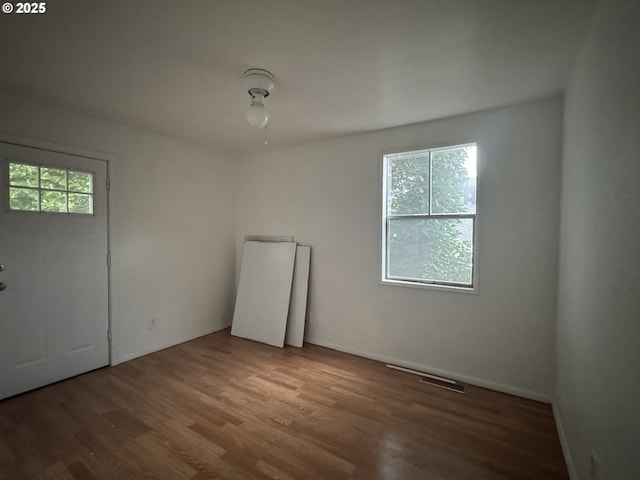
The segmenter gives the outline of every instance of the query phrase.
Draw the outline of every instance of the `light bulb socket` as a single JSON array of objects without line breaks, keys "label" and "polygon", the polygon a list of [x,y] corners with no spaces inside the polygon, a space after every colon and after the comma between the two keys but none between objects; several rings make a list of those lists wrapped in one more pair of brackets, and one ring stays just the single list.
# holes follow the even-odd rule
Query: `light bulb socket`
[{"label": "light bulb socket", "polygon": [[268,121],[269,115],[264,106],[264,98],[268,97],[274,86],[274,76],[269,72],[262,69],[253,68],[245,71],[243,76],[247,90],[251,98],[249,109],[247,113],[247,119],[251,127],[264,128]]},{"label": "light bulb socket", "polygon": [[263,98],[264,100],[264,95],[258,93],[256,94],[252,94],[251,97],[251,101],[250,106],[255,106],[264,107]]},{"label": "light bulb socket", "polygon": [[265,70],[256,68],[245,70],[243,76],[248,93],[251,95],[259,94],[266,98],[274,88],[274,75]]}]

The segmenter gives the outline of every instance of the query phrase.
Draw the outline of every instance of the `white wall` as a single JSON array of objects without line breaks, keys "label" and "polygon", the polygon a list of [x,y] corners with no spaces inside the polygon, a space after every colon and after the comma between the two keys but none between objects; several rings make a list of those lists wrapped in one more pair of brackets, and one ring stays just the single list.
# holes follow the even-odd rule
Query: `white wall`
[{"label": "white wall", "polygon": [[[114,363],[119,362],[220,329],[230,323],[234,296],[234,173],[232,160],[227,156],[68,111],[9,96],[0,96],[0,132],[18,135],[108,154],[113,157],[112,166],[112,319],[114,338]],[[151,316],[157,318],[157,328],[149,330],[146,324]]]},{"label": "white wall", "polygon": [[[554,364],[562,104],[558,98],[503,109],[381,131],[242,158],[238,161],[236,239],[239,250],[244,234],[294,235],[297,241],[312,246],[310,301],[310,319],[306,334],[309,341],[358,354],[433,371],[526,396],[550,400],[554,384]],[[380,285],[381,151],[461,143],[477,140],[479,144],[479,295]]]},{"label": "white wall", "polygon": [[557,350],[558,374],[556,411],[575,470],[573,479],[590,479],[590,453],[593,448],[601,462],[601,479],[640,479],[640,412],[640,200],[640,152],[638,140],[640,125],[640,29],[640,4],[635,0],[605,0],[601,4],[574,71],[566,97],[563,181],[559,309]]}]

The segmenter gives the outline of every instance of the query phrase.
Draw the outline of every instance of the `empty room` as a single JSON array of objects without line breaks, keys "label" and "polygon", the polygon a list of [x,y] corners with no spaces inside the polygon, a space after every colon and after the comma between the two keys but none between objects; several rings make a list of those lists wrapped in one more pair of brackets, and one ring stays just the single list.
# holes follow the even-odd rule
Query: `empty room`
[{"label": "empty room", "polygon": [[50,0],[28,3],[6,0],[0,20],[0,479],[66,480],[129,479],[329,480],[640,480],[640,174],[640,4],[635,0],[269,0]]}]

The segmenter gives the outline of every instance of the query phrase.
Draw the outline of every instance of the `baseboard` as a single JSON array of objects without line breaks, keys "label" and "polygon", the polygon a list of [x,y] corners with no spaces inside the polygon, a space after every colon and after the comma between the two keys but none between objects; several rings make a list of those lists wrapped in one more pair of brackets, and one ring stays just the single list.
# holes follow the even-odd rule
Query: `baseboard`
[{"label": "baseboard", "polygon": [[573,461],[571,455],[562,421],[557,403],[555,400],[552,404],[552,408],[556,426],[558,432],[559,438],[561,445],[563,454],[567,467],[569,474],[571,480],[578,480]]},{"label": "baseboard", "polygon": [[552,400],[549,395],[542,393],[498,383],[474,377],[427,366],[365,351],[354,349],[343,345],[337,344],[312,337],[305,337],[305,342],[366,358],[403,367],[453,379],[468,384],[501,392],[549,404],[551,404]]},{"label": "baseboard", "polygon": [[115,366],[122,363],[174,346],[216,332],[230,327],[231,323],[225,323],[206,330],[195,335],[166,342],[153,346],[153,347],[143,351],[131,353],[119,356],[118,358],[112,361],[111,366]]}]

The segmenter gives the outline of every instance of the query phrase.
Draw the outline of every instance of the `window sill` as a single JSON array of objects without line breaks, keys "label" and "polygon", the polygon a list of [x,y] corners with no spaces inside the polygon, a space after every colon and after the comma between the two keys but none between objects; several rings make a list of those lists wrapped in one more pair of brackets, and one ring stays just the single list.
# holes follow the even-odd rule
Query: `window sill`
[{"label": "window sill", "polygon": [[387,286],[404,287],[422,289],[468,294],[478,295],[478,291],[477,287],[460,287],[449,285],[443,285],[422,283],[398,280],[381,279],[380,284]]}]

